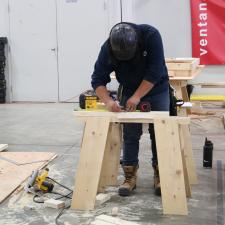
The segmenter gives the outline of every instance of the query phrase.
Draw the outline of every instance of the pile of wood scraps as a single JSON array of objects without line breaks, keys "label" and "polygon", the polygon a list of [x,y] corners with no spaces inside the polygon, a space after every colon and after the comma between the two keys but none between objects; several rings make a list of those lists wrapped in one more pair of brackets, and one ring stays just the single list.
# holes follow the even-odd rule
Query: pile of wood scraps
[{"label": "pile of wood scraps", "polygon": [[32,171],[43,168],[45,166],[57,156],[55,153],[47,152],[0,152],[0,181],[1,179],[0,186],[0,204],[21,185],[27,178],[31,175]]}]

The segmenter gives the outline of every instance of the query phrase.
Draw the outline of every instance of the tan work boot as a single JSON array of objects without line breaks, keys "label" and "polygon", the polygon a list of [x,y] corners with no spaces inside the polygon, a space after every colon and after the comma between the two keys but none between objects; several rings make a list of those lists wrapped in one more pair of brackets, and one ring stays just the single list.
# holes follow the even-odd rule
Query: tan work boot
[{"label": "tan work boot", "polygon": [[161,189],[160,182],[159,171],[158,166],[154,166],[153,168],[154,170],[154,183],[155,195],[160,196],[161,196]]},{"label": "tan work boot", "polygon": [[134,189],[136,188],[137,172],[138,166],[122,166],[124,173],[125,179],[122,185],[120,186],[118,191],[120,196],[129,196]]}]

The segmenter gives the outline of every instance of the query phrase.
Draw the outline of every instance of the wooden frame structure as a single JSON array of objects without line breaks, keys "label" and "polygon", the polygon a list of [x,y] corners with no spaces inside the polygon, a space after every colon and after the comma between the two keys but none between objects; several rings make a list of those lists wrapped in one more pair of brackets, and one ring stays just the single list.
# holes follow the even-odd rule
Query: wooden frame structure
[{"label": "wooden frame structure", "polygon": [[181,77],[187,77],[192,76],[196,73],[199,68],[200,59],[198,58],[166,58],[165,61],[166,61],[166,65],[168,70],[169,76],[176,77],[176,76]]},{"label": "wooden frame structure", "polygon": [[152,112],[148,113],[136,112],[115,113],[111,112],[81,111],[76,111],[75,116],[85,122],[85,126],[81,148],[80,157],[76,174],[74,192],[72,200],[71,208],[79,210],[90,210],[94,209],[96,196],[97,192],[102,192],[107,185],[117,185],[117,178],[121,147],[121,123],[154,123],[158,156],[159,170],[161,182],[161,187],[163,211],[166,214],[188,215],[186,196],[191,197],[191,188],[190,184],[197,184],[197,179],[191,144],[189,128],[190,119],[186,117],[169,117],[168,112]]},{"label": "wooden frame structure", "polygon": [[[186,87],[188,83],[188,81],[192,80],[201,72],[204,67],[205,66],[198,66],[198,68],[192,76],[175,76],[169,77],[169,82],[175,90],[176,92],[176,96],[178,99],[182,99],[185,102],[189,102],[190,100],[188,96],[187,89]],[[180,107],[180,108],[178,111],[178,116],[186,116],[191,113],[189,108],[184,108]]]}]

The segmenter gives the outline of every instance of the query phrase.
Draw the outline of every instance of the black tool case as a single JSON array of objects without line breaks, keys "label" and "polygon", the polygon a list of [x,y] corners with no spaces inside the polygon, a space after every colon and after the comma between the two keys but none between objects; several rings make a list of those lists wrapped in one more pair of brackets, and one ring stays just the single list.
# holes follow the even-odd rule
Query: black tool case
[{"label": "black tool case", "polygon": [[6,58],[5,51],[6,45],[8,42],[6,37],[0,37],[0,103],[5,103],[6,101],[6,83],[5,74]]}]

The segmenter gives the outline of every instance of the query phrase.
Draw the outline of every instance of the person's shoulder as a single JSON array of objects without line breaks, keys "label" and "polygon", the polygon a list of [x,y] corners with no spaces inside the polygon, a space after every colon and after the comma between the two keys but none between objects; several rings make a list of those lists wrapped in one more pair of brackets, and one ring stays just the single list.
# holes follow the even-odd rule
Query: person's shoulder
[{"label": "person's shoulder", "polygon": [[107,51],[109,47],[109,39],[108,39],[102,44],[101,49]]},{"label": "person's shoulder", "polygon": [[101,59],[108,58],[110,54],[110,49],[109,45],[110,47],[109,40],[108,38],[101,46],[99,54],[99,56]]},{"label": "person's shoulder", "polygon": [[151,25],[147,24],[141,24],[137,25],[138,29],[140,29],[141,33],[142,31],[144,35],[152,35],[156,33],[159,33],[158,29],[155,27]]}]

